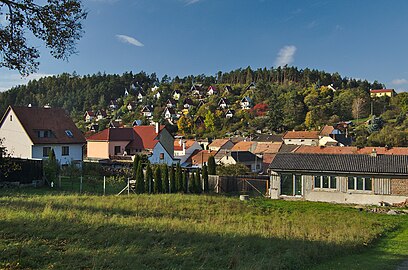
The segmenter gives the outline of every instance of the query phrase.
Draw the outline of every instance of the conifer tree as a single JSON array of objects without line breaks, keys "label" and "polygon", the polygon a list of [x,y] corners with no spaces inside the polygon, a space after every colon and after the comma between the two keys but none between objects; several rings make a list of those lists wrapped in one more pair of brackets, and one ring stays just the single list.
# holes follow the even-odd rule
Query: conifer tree
[{"label": "conifer tree", "polygon": [[188,182],[189,192],[192,193],[196,193],[197,191],[197,189],[195,179],[195,174],[196,173],[192,172],[189,178]]},{"label": "conifer tree", "polygon": [[139,160],[139,165],[137,166],[136,181],[136,193],[140,194],[143,193],[144,193],[145,184],[144,180],[142,164],[141,165],[141,160]]},{"label": "conifer tree", "polygon": [[188,191],[188,172],[185,170],[182,175],[182,192],[187,193]]},{"label": "conifer tree", "polygon": [[139,160],[140,162],[140,156],[136,154],[134,157],[133,163],[132,174],[133,179],[136,179],[137,175],[138,167],[140,163]]},{"label": "conifer tree", "polygon": [[154,193],[160,193],[162,192],[161,188],[162,186],[161,171],[160,166],[156,166],[154,176]]},{"label": "conifer tree", "polygon": [[151,192],[152,194],[153,186],[153,174],[152,169],[150,164],[148,162],[146,169],[145,186],[145,192],[150,194]]},{"label": "conifer tree", "polygon": [[183,187],[182,176],[182,172],[180,164],[177,164],[176,169],[175,180],[176,184],[176,188],[177,192],[183,192]]},{"label": "conifer tree", "polygon": [[171,165],[169,174],[170,182],[170,187],[169,192],[171,193],[175,193],[177,191],[176,188],[175,177],[175,173],[174,166],[172,166]]},{"label": "conifer tree", "polygon": [[207,193],[209,192],[209,188],[208,173],[207,167],[205,164],[202,169],[202,178],[203,180],[204,192]]},{"label": "conifer tree", "polygon": [[164,193],[168,193],[169,191],[169,174],[168,167],[165,163],[163,166],[162,173],[162,192]]},{"label": "conifer tree", "polygon": [[210,156],[208,159],[208,174],[211,175],[216,175],[216,165],[214,156]]},{"label": "conifer tree", "polygon": [[195,183],[196,193],[198,194],[202,193],[202,183],[200,177],[200,173],[198,170],[195,175]]}]

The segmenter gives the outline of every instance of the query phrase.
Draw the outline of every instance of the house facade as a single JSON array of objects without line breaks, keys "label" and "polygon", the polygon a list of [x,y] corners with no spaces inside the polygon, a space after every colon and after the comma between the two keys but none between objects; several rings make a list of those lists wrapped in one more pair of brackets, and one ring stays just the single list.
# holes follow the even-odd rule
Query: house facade
[{"label": "house facade", "polygon": [[404,202],[408,197],[408,156],[384,155],[315,154],[280,153],[275,156],[269,167],[270,183],[270,198],[275,199],[302,199],[310,201],[317,201],[341,203],[366,204],[388,204]]},{"label": "house facade", "polygon": [[248,151],[230,151],[225,154],[217,163],[221,165],[233,165],[239,163],[241,163],[248,167],[248,169],[252,172],[258,172],[262,171],[262,158],[260,158],[256,155]]},{"label": "house facade", "polygon": [[82,161],[83,157],[83,147],[85,143],[85,138],[75,125],[71,118],[67,115],[63,109],[53,108],[23,107],[19,107],[9,106],[0,122],[0,138],[4,139],[3,143],[9,153],[13,157],[29,159],[44,159],[48,158],[49,152],[54,151],[56,158],[61,165]]},{"label": "house facade", "polygon": [[392,97],[396,95],[396,93],[394,89],[371,89],[370,92],[370,97],[381,97],[385,96]]},{"label": "house facade", "polygon": [[317,131],[287,131],[283,137],[283,139],[284,143],[288,145],[308,145],[315,146],[319,145],[319,132]]},{"label": "house facade", "polygon": [[209,150],[212,151],[218,152],[221,149],[231,149],[234,145],[234,143],[229,139],[216,139],[208,145]]}]

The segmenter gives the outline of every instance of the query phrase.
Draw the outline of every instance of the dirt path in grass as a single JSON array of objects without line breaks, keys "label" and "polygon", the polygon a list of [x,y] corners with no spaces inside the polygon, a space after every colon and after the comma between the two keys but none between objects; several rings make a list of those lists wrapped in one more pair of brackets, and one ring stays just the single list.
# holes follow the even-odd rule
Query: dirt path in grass
[{"label": "dirt path in grass", "polygon": [[398,266],[396,270],[408,270],[408,260],[404,261],[401,265]]}]

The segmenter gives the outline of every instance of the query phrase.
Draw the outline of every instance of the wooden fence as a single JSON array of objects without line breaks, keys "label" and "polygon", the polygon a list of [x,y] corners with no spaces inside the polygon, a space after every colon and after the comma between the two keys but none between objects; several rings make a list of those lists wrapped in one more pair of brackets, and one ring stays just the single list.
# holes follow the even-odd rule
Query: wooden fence
[{"label": "wooden fence", "polygon": [[24,184],[31,184],[36,183],[43,180],[43,160],[32,160],[24,159],[12,158],[7,161],[13,169],[7,172],[0,172],[0,183],[18,183],[19,185]]},{"label": "wooden fence", "polygon": [[251,176],[246,175],[240,176],[225,176],[209,175],[209,185],[210,189],[217,193],[238,193],[251,194],[261,196],[267,196],[269,187],[269,176]]}]

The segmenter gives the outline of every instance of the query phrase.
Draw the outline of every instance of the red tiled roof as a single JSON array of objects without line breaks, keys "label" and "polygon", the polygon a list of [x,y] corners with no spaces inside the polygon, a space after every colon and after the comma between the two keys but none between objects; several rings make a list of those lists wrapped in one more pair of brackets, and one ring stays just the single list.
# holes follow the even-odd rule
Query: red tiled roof
[{"label": "red tiled roof", "polygon": [[[13,110],[18,119],[33,143],[36,144],[84,144],[86,141],[84,136],[74,123],[71,118],[67,115],[63,109],[59,108],[26,107],[19,107],[9,106],[4,115],[5,116],[10,110]],[[41,130],[51,130],[53,134],[53,137],[39,138],[37,132]],[[66,131],[71,131],[73,136],[69,137]],[[4,120],[4,116],[0,122],[0,127]]]},{"label": "red tiled roof", "polygon": [[[182,151],[184,146],[180,145],[180,140],[174,140],[174,151]],[[185,144],[185,148],[186,150],[192,146],[196,141],[194,140],[183,140],[183,141]]]},{"label": "red tiled roof", "polygon": [[242,142],[237,142],[231,149],[231,151],[251,151],[251,149],[256,142],[250,141],[240,141]]},{"label": "red tiled roof", "polygon": [[229,141],[229,139],[216,139],[208,146],[211,147],[221,147]]},{"label": "red tiled roof", "polygon": [[283,137],[283,139],[318,139],[319,137],[319,131],[288,131]]},{"label": "red tiled roof", "polygon": [[255,150],[254,151],[255,154],[271,154],[278,153],[282,145],[282,142],[258,142]]},{"label": "red tiled roof", "polygon": [[95,116],[95,113],[92,111],[86,111],[85,114],[86,116],[88,114],[90,116]]},{"label": "red tiled roof", "polygon": [[333,126],[329,125],[325,125],[321,131],[320,132],[320,136],[328,136],[333,132],[334,128]]},{"label": "red tiled roof", "polygon": [[370,90],[370,93],[383,93],[390,92],[394,92],[394,89],[376,89],[374,90]]},{"label": "red tiled roof", "polygon": [[[128,147],[135,149],[153,149],[157,142],[157,134],[155,130],[155,126],[136,126],[132,128],[110,128],[106,129],[87,138],[88,141],[129,141]],[[160,126],[160,132],[165,126]]]},{"label": "red tiled roof", "polygon": [[191,157],[193,166],[194,165],[200,165],[208,162],[208,158],[211,156],[213,156],[217,153],[215,151],[203,150],[201,150],[193,156]]}]

